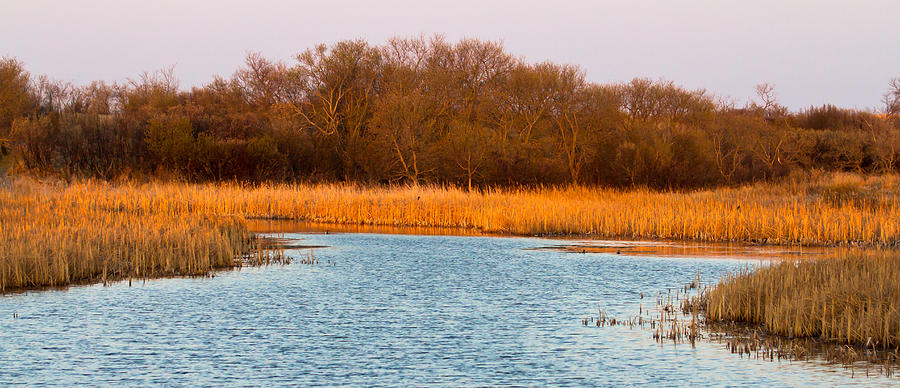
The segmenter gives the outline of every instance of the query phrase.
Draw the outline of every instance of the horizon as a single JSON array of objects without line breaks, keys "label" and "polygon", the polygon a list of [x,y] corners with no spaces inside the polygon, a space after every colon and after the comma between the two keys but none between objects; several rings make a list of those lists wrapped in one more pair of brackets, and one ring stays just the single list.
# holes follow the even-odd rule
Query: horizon
[{"label": "horizon", "polygon": [[[421,4],[396,0],[377,4],[355,4],[346,0],[337,4],[294,4],[273,0],[259,6],[233,0],[214,8],[207,2],[144,4],[131,1],[60,4],[44,1],[11,4],[0,20],[0,56],[11,56],[23,62],[29,73],[84,86],[92,81],[123,82],[142,73],[172,67],[183,91],[210,83],[214,76],[228,77],[243,64],[245,55],[255,51],[268,58],[292,65],[294,56],[317,44],[359,38],[377,46],[391,37],[443,34],[449,41],[470,38],[502,42],[508,52],[529,62],[549,61],[580,66],[591,83],[616,83],[638,78],[665,79],[689,89],[704,89],[714,95],[736,100],[738,107],[755,99],[754,86],[761,83],[773,84],[779,102],[793,111],[827,104],[863,110],[882,109],[880,100],[891,78],[900,76],[900,51],[885,49],[900,42],[900,29],[895,28],[891,15],[900,14],[900,2],[868,1],[848,7],[836,1],[822,2],[802,1],[779,5],[774,1],[752,4],[695,0],[680,5],[651,1],[631,4],[579,2],[567,9],[532,1],[510,1]],[[550,29],[539,26],[564,26]]]}]

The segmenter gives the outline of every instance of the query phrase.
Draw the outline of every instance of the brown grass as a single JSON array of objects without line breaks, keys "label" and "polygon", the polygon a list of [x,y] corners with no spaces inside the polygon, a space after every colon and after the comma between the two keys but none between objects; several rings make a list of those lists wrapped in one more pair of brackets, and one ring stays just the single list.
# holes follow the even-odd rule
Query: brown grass
[{"label": "brown grass", "polygon": [[84,282],[105,282],[119,279],[185,275],[205,275],[215,268],[242,265],[241,256],[251,251],[253,240],[242,219],[235,217],[208,216],[193,212],[151,207],[142,208],[125,204],[140,199],[117,196],[117,190],[109,186],[91,183],[68,185],[55,183],[41,184],[28,179],[0,180],[0,291],[59,286]]},{"label": "brown grass", "polygon": [[843,258],[799,261],[780,261],[769,266],[739,272],[721,280],[719,284],[702,295],[700,305],[710,321],[735,321],[759,324],[772,333],[792,338],[815,337],[829,341],[856,345],[876,349],[900,349],[900,256],[895,251],[867,255],[857,254]]},{"label": "brown grass", "polygon": [[864,245],[897,246],[900,241],[900,181],[895,176],[867,177],[837,174],[789,181],[691,192],[659,192],[643,189],[627,190],[578,187],[531,189],[493,189],[471,192],[455,188],[430,186],[366,187],[351,184],[273,185],[156,183],[113,183],[85,180],[67,184],[56,182],[40,183],[30,178],[0,178],[0,289],[65,285],[76,281],[207,273],[213,268],[233,265],[235,257],[248,251],[251,237],[246,228],[244,218],[279,218],[342,224],[451,228],[526,235],[583,235],[637,239],[663,239],[819,245]]},{"label": "brown grass", "polygon": [[643,189],[627,190],[578,187],[510,190],[492,189],[473,193],[456,188],[413,186],[372,188],[349,184],[333,185],[269,185],[253,186],[230,184],[189,185],[173,183],[154,183],[139,185],[113,185],[91,182],[74,183],[68,190],[90,194],[97,206],[111,206],[145,213],[155,211],[217,215],[236,215],[251,218],[283,218],[325,223],[475,229],[483,232],[528,235],[586,235],[617,238],[752,242],[774,244],[895,246],[900,244],[900,179],[894,176],[868,177],[838,174],[784,183],[761,183],[743,187],[687,192],[660,192]]}]

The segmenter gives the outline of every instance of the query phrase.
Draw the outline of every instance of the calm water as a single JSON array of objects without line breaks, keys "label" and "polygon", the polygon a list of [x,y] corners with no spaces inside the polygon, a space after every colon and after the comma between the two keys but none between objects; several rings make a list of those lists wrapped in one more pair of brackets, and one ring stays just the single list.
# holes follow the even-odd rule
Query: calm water
[{"label": "calm water", "polygon": [[[269,385],[589,385],[746,385],[793,386],[880,385],[898,384],[897,379],[854,377],[844,368],[804,362],[775,362],[742,359],[717,344],[659,346],[648,331],[618,327],[584,327],[581,318],[596,313],[598,304],[612,316],[635,315],[639,303],[652,304],[652,297],[641,300],[639,295],[688,283],[698,270],[708,279],[747,265],[743,260],[639,257],[599,253],[588,254],[526,250],[555,242],[541,239],[360,234],[288,234],[303,243],[332,246],[314,251],[319,266],[298,264],[220,272],[215,278],[167,279],[139,283],[81,287],[0,297],[0,385]],[[308,250],[290,251],[305,256]]]}]

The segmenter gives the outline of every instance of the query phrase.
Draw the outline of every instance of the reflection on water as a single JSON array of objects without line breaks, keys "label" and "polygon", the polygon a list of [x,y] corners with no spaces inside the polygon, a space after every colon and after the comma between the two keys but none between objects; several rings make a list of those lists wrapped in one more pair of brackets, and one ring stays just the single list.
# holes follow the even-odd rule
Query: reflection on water
[{"label": "reflection on water", "polygon": [[537,250],[545,250],[575,253],[598,253],[621,254],[632,256],[678,257],[729,258],[740,258],[760,260],[779,259],[796,259],[837,257],[846,249],[827,247],[796,247],[774,246],[757,246],[742,244],[728,244],[706,243],[638,241],[588,240],[584,241],[559,242],[555,244],[533,248]]},{"label": "reflection on water", "polygon": [[355,233],[393,234],[416,235],[476,236],[498,236],[500,235],[483,232],[479,229],[429,227],[377,225],[365,225],[318,223],[295,220],[283,220],[247,219],[249,229],[256,233],[293,233],[316,234]]},{"label": "reflection on water", "polygon": [[[879,250],[850,247],[818,247],[759,245],[740,243],[689,242],[683,241],[648,241],[584,239],[577,237],[552,237],[547,245],[530,247],[526,249],[557,251],[573,253],[597,253],[622,254],[630,256],[726,258],[740,258],[752,260],[828,258],[865,252],[871,253]],[[252,219],[247,223],[252,232],[272,234],[287,233],[322,234],[355,233],[461,236],[483,236],[502,237],[507,235],[483,232],[477,229],[375,225],[349,225],[311,222],[295,220],[278,220]],[[302,244],[296,244],[296,248],[303,248]]]},{"label": "reflection on water", "polygon": [[[657,344],[646,330],[617,326],[599,328],[584,326],[580,319],[600,309],[613,316],[627,316],[640,308],[642,292],[680,287],[699,273],[708,280],[751,263],[744,258],[715,260],[602,253],[574,254],[560,251],[528,249],[557,244],[558,239],[323,233],[283,234],[299,245],[329,246],[314,250],[315,265],[294,264],[220,272],[213,278],[158,279],[129,287],[126,281],[109,287],[91,286],[0,297],[0,382],[25,384],[128,385],[232,385],[236,384],[349,385],[733,385],[799,386],[884,385],[897,382],[881,376],[863,378],[839,367],[807,362],[749,360],[732,354],[720,344],[699,342],[697,346]],[[310,256],[310,248],[286,251],[298,258]]]}]

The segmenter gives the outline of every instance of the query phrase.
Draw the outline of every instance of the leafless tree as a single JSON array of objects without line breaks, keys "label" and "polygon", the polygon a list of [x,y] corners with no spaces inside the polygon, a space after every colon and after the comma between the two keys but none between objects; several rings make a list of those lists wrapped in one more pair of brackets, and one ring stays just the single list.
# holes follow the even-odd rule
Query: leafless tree
[{"label": "leafless tree", "polygon": [[589,124],[581,115],[588,106],[587,94],[583,71],[575,66],[556,66],[556,84],[553,90],[549,115],[555,125],[559,142],[570,176],[572,184],[577,184],[584,158],[584,139]]},{"label": "leafless tree", "polygon": [[772,117],[773,111],[778,107],[777,96],[774,90],[774,86],[768,83],[763,83],[755,86],[755,90],[757,97],[761,100],[761,105],[757,105],[765,117]]},{"label": "leafless tree", "polygon": [[888,91],[882,96],[882,102],[884,105],[884,113],[891,115],[896,114],[900,114],[900,77],[894,78],[890,81]]}]

